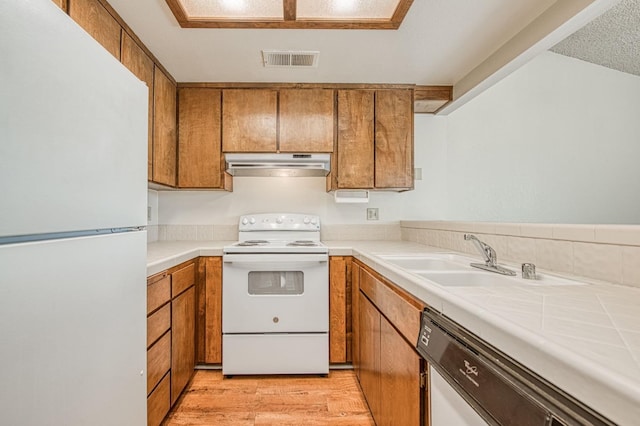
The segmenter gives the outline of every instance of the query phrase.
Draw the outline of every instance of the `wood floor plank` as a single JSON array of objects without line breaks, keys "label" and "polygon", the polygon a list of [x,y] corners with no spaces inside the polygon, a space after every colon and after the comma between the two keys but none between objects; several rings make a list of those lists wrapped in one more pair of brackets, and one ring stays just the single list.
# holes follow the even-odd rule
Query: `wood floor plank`
[{"label": "wood floor plank", "polygon": [[267,376],[263,377],[247,376],[238,376],[231,378],[224,378],[220,371],[198,370],[180,399],[163,424],[167,426],[193,426],[226,425],[241,426],[294,425],[314,426],[318,425],[345,426],[376,426],[352,370],[343,370],[331,371],[328,377],[304,376]]}]

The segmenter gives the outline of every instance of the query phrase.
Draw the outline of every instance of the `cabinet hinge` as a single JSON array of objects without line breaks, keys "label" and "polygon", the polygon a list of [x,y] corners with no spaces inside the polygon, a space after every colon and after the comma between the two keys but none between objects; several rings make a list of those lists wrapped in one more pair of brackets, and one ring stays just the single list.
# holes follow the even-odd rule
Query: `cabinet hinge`
[{"label": "cabinet hinge", "polygon": [[420,388],[425,389],[427,388],[427,384],[428,376],[427,372],[421,372],[420,375]]}]

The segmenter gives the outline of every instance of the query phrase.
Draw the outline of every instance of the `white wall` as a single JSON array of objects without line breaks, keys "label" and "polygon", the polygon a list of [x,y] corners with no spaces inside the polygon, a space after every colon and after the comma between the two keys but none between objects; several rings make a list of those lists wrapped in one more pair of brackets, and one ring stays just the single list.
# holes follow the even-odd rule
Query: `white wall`
[{"label": "white wall", "polygon": [[[402,220],[461,220],[474,221],[635,224],[640,223],[640,125],[640,77],[634,76],[548,52],[538,57],[449,116],[415,115],[415,166],[422,169],[423,180],[415,182],[415,191],[400,193],[372,192],[370,204],[335,204],[331,194],[326,194],[324,178],[234,178],[234,193],[203,191],[158,192],[159,224],[236,224],[239,215],[257,212],[285,211],[319,214],[323,222],[329,224],[393,223]],[[366,221],[366,207],[380,208],[380,222]]]},{"label": "white wall", "polygon": [[[319,214],[324,224],[370,224],[396,222],[407,217],[407,211],[420,212],[420,218],[439,216],[443,208],[442,200],[445,188],[440,185],[445,168],[444,162],[434,161],[443,155],[446,118],[427,115],[415,115],[415,166],[423,169],[423,181],[416,181],[416,190],[402,193],[384,192],[372,192],[369,204],[335,204],[333,196],[325,191],[325,178],[262,178],[234,177],[234,191],[230,193],[215,191],[158,191],[159,223],[188,225],[203,224],[237,224],[239,215],[262,212],[294,212]],[[380,221],[366,221],[366,207],[379,207]]]},{"label": "white wall", "polygon": [[447,134],[447,206],[446,219],[454,220],[528,222],[640,224],[640,119],[640,77],[634,76],[553,53],[546,52],[449,116]]}]

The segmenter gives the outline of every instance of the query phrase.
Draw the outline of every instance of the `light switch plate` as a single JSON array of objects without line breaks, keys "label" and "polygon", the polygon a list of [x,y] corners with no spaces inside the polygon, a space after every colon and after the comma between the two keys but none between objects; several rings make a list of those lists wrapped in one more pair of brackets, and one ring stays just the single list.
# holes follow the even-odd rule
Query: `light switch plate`
[{"label": "light switch plate", "polygon": [[367,208],[367,220],[378,220],[379,218],[379,209],[377,208]]},{"label": "light switch plate", "polygon": [[147,208],[147,218],[148,222],[151,222],[152,220],[152,208],[153,207],[149,206]]},{"label": "light switch plate", "polygon": [[422,180],[422,168],[414,168],[414,180]]}]

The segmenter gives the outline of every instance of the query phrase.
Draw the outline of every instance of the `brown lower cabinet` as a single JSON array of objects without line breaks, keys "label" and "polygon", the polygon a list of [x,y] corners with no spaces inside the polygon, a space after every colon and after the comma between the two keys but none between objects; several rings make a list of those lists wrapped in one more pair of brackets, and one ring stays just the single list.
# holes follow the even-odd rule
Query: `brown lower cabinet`
[{"label": "brown lower cabinet", "polygon": [[363,392],[375,421],[378,426],[394,425],[422,425],[429,414],[425,402],[425,390],[421,386],[421,376],[426,369],[426,365],[415,349],[417,333],[413,336],[414,325],[419,327],[420,302],[413,300],[408,300],[407,295],[403,295],[390,288],[390,284],[384,282],[354,262],[354,270],[359,270],[359,281],[351,285],[360,287],[358,293],[354,290],[353,313],[358,312],[358,320],[354,322],[354,335],[357,339],[357,345],[354,345],[354,367]]},{"label": "brown lower cabinet", "polygon": [[148,278],[147,283],[147,398],[148,426],[156,426],[160,424],[193,375],[195,364],[196,282],[197,260],[192,260]]},{"label": "brown lower cabinet", "polygon": [[198,277],[196,291],[197,318],[196,331],[196,359],[198,364],[211,364],[220,365],[222,360],[222,257],[200,257],[198,264]]},{"label": "brown lower cabinet", "polygon": [[148,425],[159,425],[162,421],[170,409],[171,404],[170,397],[170,375],[168,372],[148,398],[147,409]]},{"label": "brown lower cabinet", "polygon": [[172,300],[172,337],[171,378],[171,403],[174,404],[192,376],[195,366],[195,287],[192,286]]},{"label": "brown lower cabinet", "polygon": [[332,364],[346,363],[351,361],[351,335],[352,329],[350,321],[352,316],[351,311],[351,257],[335,256],[331,256],[329,262],[329,362]]}]

